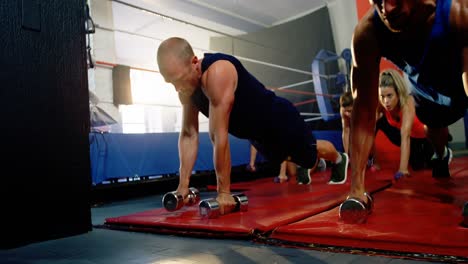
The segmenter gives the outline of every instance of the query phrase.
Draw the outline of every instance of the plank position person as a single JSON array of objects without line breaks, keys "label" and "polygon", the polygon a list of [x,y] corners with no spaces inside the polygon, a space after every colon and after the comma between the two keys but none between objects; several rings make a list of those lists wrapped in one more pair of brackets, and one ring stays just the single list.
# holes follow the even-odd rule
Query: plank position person
[{"label": "plank position person", "polygon": [[[413,96],[409,92],[406,84],[402,76],[397,70],[392,69],[388,69],[381,72],[379,82],[379,95],[380,105],[377,112],[377,118],[376,131],[381,130],[394,145],[400,147],[400,162],[398,171],[394,174],[394,179],[397,180],[405,176],[409,175],[409,166],[414,170],[418,170],[430,167],[431,159],[433,155],[433,149],[429,141],[426,137],[426,126],[419,120],[415,114],[415,105]],[[451,155],[451,150],[449,149],[449,155]]]},{"label": "plank position person", "polygon": [[179,138],[180,176],[177,191],[183,197],[188,196],[190,176],[197,156],[199,131],[198,116],[199,112],[209,118],[209,133],[213,148],[213,159],[217,182],[217,200],[220,206],[220,214],[229,213],[235,206],[235,202],[230,193],[231,157],[228,133],[243,139],[248,139],[255,148],[271,162],[279,164],[285,160],[289,160],[300,166],[297,173],[298,182],[304,184],[311,183],[310,174],[316,168],[318,159],[322,158],[336,164],[332,170],[332,178],[346,178],[348,159],[347,154],[340,154],[331,142],[315,139],[294,105],[286,99],[277,96],[269,90],[244,68],[240,61],[230,55],[218,53],[213,54],[207,53],[200,59],[195,55],[191,46],[185,39],[174,37],[162,42],[157,51],[157,60],[160,71],[166,82],[173,84],[179,95],[183,110],[182,126]]},{"label": "plank position person", "polygon": [[352,175],[349,197],[340,208],[340,215],[343,220],[351,222],[360,222],[361,216],[365,216],[365,210],[360,206],[344,206],[349,199],[359,200],[365,205],[370,198],[365,194],[365,170],[367,159],[374,140],[375,116],[376,109],[379,103],[378,94],[379,66],[382,57],[391,61],[403,71],[410,84],[411,91],[415,101],[416,115],[427,127],[427,137],[431,141],[437,157],[433,162],[432,177],[451,177],[448,166],[449,158],[448,151],[446,147],[448,139],[448,126],[458,120],[465,114],[468,102],[468,0],[370,0],[374,7],[359,21],[353,33],[352,46],[353,60],[351,74],[351,78],[354,101],[353,111],[351,119],[350,157]]},{"label": "plank position person", "polygon": [[[397,180],[409,174],[409,165],[414,170],[419,170],[430,167],[434,152],[431,144],[426,137],[426,126],[419,120],[415,114],[415,106],[414,99],[409,92],[409,88],[402,76],[397,70],[391,69],[386,69],[380,73],[379,86],[379,99],[380,103],[377,109],[377,120],[375,132],[382,131],[392,143],[400,148],[400,161],[399,168],[395,174],[393,179]],[[345,92],[340,97],[340,110],[342,118],[343,132],[343,139],[345,150],[349,150],[347,140],[350,128],[349,124],[352,110],[353,98],[351,92]],[[377,154],[374,145],[367,163],[368,167],[374,166],[377,170],[380,166],[375,162]],[[448,149],[450,157],[452,152]]]}]

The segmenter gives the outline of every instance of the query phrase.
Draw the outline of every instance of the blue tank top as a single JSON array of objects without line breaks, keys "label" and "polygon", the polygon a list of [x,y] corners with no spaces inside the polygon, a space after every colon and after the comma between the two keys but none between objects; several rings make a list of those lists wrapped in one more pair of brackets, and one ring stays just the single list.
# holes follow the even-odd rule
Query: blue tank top
[{"label": "blue tank top", "polygon": [[409,41],[405,43],[398,43],[394,33],[391,33],[381,20],[376,10],[373,20],[378,36],[382,56],[393,62],[397,67],[403,71],[410,84],[412,94],[414,95],[417,103],[418,98],[422,98],[443,106],[452,106],[460,104],[466,104],[466,97],[463,86],[462,77],[462,63],[461,65],[462,48],[454,44],[455,37],[450,30],[449,19],[451,4],[451,0],[437,0],[434,22],[430,35],[422,48],[419,43],[413,43]]},{"label": "blue tank top", "polygon": [[[271,110],[275,101],[276,95],[271,91],[265,88],[265,86],[246,70],[238,59],[230,55],[219,53],[205,53],[201,65],[202,74],[215,62],[221,60],[225,60],[231,62],[235,67],[238,77],[238,81],[236,90],[234,103],[231,111],[229,123],[229,133],[237,137],[247,139],[256,139],[267,133],[272,128],[270,125],[274,120]],[[199,86],[191,97],[193,103],[196,105],[203,115],[209,118],[209,101]]]}]

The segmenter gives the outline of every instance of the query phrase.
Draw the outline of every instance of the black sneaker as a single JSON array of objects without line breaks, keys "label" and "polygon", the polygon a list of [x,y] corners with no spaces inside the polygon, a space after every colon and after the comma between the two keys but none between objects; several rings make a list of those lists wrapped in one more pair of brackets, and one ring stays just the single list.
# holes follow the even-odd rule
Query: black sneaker
[{"label": "black sneaker", "polygon": [[437,178],[446,178],[450,177],[450,174],[448,166],[451,162],[453,155],[452,151],[451,149],[447,147],[447,155],[442,159],[437,158],[433,159],[432,160],[432,177]]},{"label": "black sneaker", "polygon": [[300,184],[309,184],[311,183],[311,179],[310,172],[311,174],[311,169],[300,167],[298,165],[297,172],[297,183]]},{"label": "black sneaker", "polygon": [[334,165],[332,169],[331,177],[329,183],[330,184],[342,184],[346,182],[348,169],[349,161],[348,155],[345,153],[340,153],[342,159],[340,163]]},{"label": "black sneaker", "polygon": [[462,210],[463,221],[462,222],[462,226],[468,228],[468,202],[465,202],[465,203]]}]

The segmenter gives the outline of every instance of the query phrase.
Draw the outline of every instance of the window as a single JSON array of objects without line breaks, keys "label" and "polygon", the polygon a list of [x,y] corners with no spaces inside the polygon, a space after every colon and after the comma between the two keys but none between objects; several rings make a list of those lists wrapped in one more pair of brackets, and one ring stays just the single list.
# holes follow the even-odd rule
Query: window
[{"label": "window", "polygon": [[[135,69],[131,69],[130,73],[131,87],[132,91],[133,105],[120,105],[119,108],[122,118],[122,127],[123,133],[150,133],[173,132],[179,132],[181,128],[182,112],[181,106],[177,93],[172,85],[165,82],[163,77],[159,73]],[[199,120],[200,122],[200,132],[208,131],[208,122],[206,118],[200,114]]]}]

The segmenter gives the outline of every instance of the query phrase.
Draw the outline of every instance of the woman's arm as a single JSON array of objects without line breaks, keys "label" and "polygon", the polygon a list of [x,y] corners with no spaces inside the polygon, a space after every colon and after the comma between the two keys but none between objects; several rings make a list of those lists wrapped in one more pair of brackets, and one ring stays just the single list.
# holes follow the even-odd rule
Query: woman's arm
[{"label": "woman's arm", "polygon": [[402,112],[402,124],[400,132],[401,138],[401,144],[400,149],[401,153],[400,162],[399,172],[405,174],[409,174],[408,166],[409,162],[410,152],[410,138],[413,125],[415,117],[415,111],[414,98],[410,95],[405,105],[403,105],[401,110]]}]

